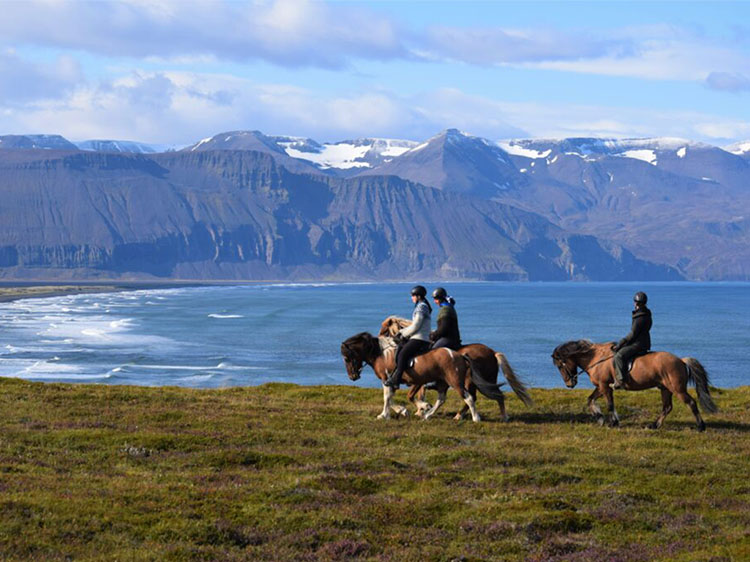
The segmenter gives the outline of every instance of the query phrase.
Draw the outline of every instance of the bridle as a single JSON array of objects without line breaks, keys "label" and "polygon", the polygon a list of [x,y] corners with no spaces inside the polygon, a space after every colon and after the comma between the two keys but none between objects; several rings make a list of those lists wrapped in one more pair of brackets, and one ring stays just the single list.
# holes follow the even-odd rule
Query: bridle
[{"label": "bridle", "polygon": [[[556,360],[561,362],[564,373],[568,380],[572,382],[573,386],[576,386],[578,381],[578,365],[576,362],[576,368],[572,374],[571,371],[565,362],[564,362],[559,358],[555,357]],[[585,369],[581,368],[581,372],[588,374],[590,374],[591,369],[596,366],[603,362],[613,358],[615,354],[602,358],[590,365]]]},{"label": "bridle", "polygon": [[[346,364],[351,367],[354,378],[351,380],[356,380],[360,378],[365,365],[373,365],[368,358],[366,350],[357,351],[353,349],[345,342],[342,346],[342,354],[344,357]],[[359,366],[354,366],[355,362],[359,362]]]}]

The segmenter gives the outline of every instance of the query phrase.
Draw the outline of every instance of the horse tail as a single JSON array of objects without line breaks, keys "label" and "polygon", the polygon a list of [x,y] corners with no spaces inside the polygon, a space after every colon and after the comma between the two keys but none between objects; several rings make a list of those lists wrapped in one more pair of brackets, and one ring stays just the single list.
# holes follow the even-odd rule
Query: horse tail
[{"label": "horse tail", "polygon": [[503,392],[498,388],[502,385],[491,383],[486,380],[478,368],[475,361],[471,359],[468,355],[464,354],[462,356],[468,364],[470,368],[471,381],[483,395],[492,400],[499,400],[503,399]]},{"label": "horse tail", "polygon": [[700,405],[705,412],[712,413],[718,412],[718,408],[711,398],[709,387],[709,377],[707,372],[701,363],[697,359],[690,357],[681,359],[686,364],[687,372],[688,382],[694,384],[696,388]]},{"label": "horse tail", "polygon": [[528,407],[533,407],[533,401],[529,394],[527,387],[525,386],[517,376],[511,366],[504,354],[500,352],[496,352],[495,357],[499,366],[502,370],[505,377],[514,392],[523,403]]}]

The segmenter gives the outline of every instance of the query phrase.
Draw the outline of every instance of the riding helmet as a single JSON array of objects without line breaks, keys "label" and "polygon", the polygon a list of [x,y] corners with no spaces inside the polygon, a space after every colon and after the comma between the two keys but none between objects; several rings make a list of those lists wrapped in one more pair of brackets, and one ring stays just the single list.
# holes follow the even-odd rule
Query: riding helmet
[{"label": "riding helmet", "polygon": [[414,286],[411,290],[411,294],[412,296],[416,296],[422,298],[426,297],[427,292],[425,287],[420,285],[416,285],[418,286]]},{"label": "riding helmet", "polygon": [[633,298],[634,302],[645,305],[647,302],[647,296],[644,292],[640,292],[640,291],[635,294]]},{"label": "riding helmet", "polygon": [[433,291],[432,296],[433,298],[441,301],[446,299],[447,295],[447,294],[446,290],[442,287],[438,287]]}]

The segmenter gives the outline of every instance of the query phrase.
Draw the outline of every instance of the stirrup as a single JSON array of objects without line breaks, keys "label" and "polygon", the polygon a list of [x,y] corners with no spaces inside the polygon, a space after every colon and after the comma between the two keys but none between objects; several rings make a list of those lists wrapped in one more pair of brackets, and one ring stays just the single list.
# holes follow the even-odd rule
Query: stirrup
[{"label": "stirrup", "polygon": [[624,388],[624,381],[620,381],[616,380],[614,382],[609,384],[609,387],[613,389],[620,389]]}]

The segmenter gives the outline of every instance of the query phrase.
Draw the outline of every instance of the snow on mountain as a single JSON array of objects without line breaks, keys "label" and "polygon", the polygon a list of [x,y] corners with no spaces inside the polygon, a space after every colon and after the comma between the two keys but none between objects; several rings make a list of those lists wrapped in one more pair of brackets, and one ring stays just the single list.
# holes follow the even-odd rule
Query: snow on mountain
[{"label": "snow on mountain", "polygon": [[750,141],[743,141],[724,147],[724,150],[733,154],[746,157],[750,155]]},{"label": "snow on mountain", "polygon": [[637,150],[627,150],[617,155],[619,156],[641,160],[653,165],[658,165],[658,160],[656,154],[654,150],[642,149]]},{"label": "snow on mountain", "polygon": [[415,147],[418,143],[414,141],[395,139],[366,138],[353,140],[347,140],[335,143],[311,144],[308,139],[299,139],[291,138],[287,141],[278,141],[279,145],[283,147],[287,154],[292,157],[307,160],[322,169],[333,169],[346,170],[356,168],[371,168],[400,155]]},{"label": "snow on mountain", "polygon": [[615,139],[595,138],[537,139],[515,139],[498,141],[497,145],[510,154],[531,159],[550,158],[549,163],[554,163],[557,156],[562,154],[576,156],[589,161],[597,161],[607,156],[623,157],[645,161],[655,166],[659,164],[659,155],[673,154],[680,158],[684,158],[689,149],[693,150],[704,149],[716,149],[710,145],[679,138],[665,137],[655,138]]},{"label": "snow on mountain", "polygon": [[131,141],[93,139],[75,143],[78,148],[85,151],[125,153],[148,154],[164,152],[176,148],[168,145],[157,145]]}]

